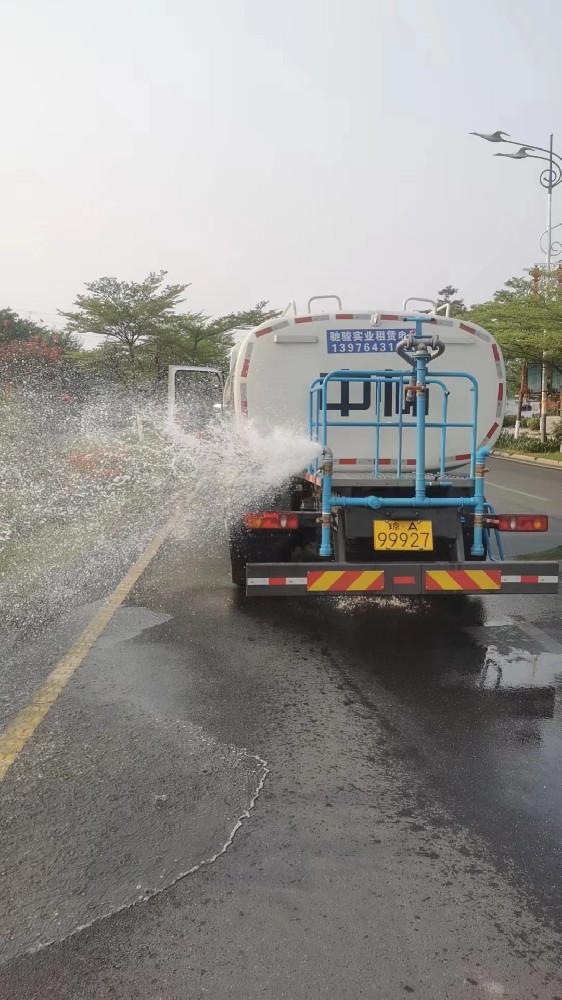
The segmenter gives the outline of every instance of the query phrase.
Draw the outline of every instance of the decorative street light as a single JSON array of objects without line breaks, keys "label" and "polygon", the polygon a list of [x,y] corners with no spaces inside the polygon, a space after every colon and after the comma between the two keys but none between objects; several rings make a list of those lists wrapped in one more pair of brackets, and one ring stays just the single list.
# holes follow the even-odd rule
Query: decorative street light
[{"label": "decorative street light", "polygon": [[[562,223],[558,223],[557,225],[551,227],[550,239],[550,248],[551,258],[560,256],[562,253],[562,241],[558,240],[552,240],[552,233],[554,229],[562,227]],[[549,231],[545,230],[541,236],[540,241],[540,247],[545,256],[547,253],[547,249],[543,244],[544,238],[549,236]]]},{"label": "decorative street light", "polygon": [[[493,143],[501,143],[517,147],[516,151],[511,153],[497,153],[493,155],[520,160],[525,159],[535,159],[545,162],[549,165],[541,171],[539,179],[542,187],[547,190],[547,228],[540,238],[540,246],[546,258],[546,270],[550,272],[552,258],[558,256],[562,253],[562,244],[558,241],[553,241],[552,235],[553,229],[558,228],[562,223],[552,226],[552,193],[555,187],[562,183],[562,157],[553,151],[553,134],[551,134],[548,148],[539,147],[512,141],[508,133],[497,131],[489,134],[475,132],[469,133]],[[541,389],[541,439],[546,441],[547,368],[543,354]],[[546,248],[543,242],[546,235]]]}]

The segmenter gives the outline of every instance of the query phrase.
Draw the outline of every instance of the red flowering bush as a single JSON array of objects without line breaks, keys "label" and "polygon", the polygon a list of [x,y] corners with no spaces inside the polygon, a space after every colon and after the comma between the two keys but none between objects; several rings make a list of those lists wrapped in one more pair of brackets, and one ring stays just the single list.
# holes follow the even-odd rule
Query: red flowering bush
[{"label": "red flowering bush", "polygon": [[95,478],[102,477],[111,479],[120,476],[122,472],[120,465],[122,461],[122,456],[106,451],[96,451],[98,452],[78,453],[71,454],[68,458],[68,463],[72,471],[87,476]]},{"label": "red flowering bush", "polygon": [[44,340],[38,335],[29,340],[10,340],[0,343],[0,379],[8,383],[17,380],[44,373],[45,369],[56,370],[62,359],[62,350],[58,345],[56,337],[49,341]]}]

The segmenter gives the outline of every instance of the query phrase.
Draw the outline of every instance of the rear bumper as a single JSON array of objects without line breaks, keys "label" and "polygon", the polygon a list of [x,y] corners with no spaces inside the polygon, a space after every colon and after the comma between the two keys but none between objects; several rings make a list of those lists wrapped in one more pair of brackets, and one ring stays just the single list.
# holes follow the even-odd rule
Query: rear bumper
[{"label": "rear bumper", "polygon": [[463,563],[359,564],[351,563],[251,563],[247,565],[247,579],[246,592],[248,596],[307,596],[349,593],[367,593],[393,595],[476,594],[557,594],[559,589],[559,562],[477,562]]}]

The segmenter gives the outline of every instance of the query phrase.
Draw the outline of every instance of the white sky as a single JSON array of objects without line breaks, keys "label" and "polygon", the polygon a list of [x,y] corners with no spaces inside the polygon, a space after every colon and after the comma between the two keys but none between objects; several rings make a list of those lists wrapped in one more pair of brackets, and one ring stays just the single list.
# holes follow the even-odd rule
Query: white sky
[{"label": "white sky", "polygon": [[[3,98],[0,204],[0,304],[54,323],[56,308],[68,308],[85,281],[106,275],[139,280],[151,270],[168,269],[170,281],[191,282],[187,307],[215,314],[249,307],[263,297],[278,307],[324,292],[339,292],[346,307],[396,307],[407,294],[430,295],[450,281],[472,302],[489,296],[508,277],[541,258],[537,240],[545,227],[546,197],[538,182],[538,163],[493,159],[498,148],[466,134],[503,129],[519,140],[544,146],[552,130],[562,152],[561,62],[562,9],[555,0],[261,0],[3,0],[0,75]],[[562,185],[555,195],[555,222],[562,221]]]}]

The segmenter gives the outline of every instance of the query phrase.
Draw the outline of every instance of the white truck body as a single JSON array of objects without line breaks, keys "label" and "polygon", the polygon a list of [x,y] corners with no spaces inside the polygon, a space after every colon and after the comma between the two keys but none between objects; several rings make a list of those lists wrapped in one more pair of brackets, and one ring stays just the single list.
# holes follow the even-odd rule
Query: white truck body
[{"label": "white truck body", "polygon": [[[233,349],[226,398],[238,421],[250,420],[264,432],[277,425],[309,434],[309,387],[315,379],[337,369],[364,371],[392,369],[409,373],[413,370],[395,353],[396,345],[408,331],[414,333],[413,314],[387,310],[365,310],[325,314],[282,316],[247,333]],[[477,447],[493,446],[501,430],[506,397],[504,365],[500,349],[490,333],[470,322],[434,315],[426,332],[434,333],[445,346],[445,353],[429,367],[429,376],[439,378],[441,372],[467,372],[478,381]],[[376,386],[361,382],[350,385],[335,383],[329,386],[328,403],[337,421],[349,422],[349,426],[330,428],[330,446],[334,455],[334,470],[373,477],[375,428],[352,426],[353,421],[376,421]],[[449,394],[447,422],[471,422],[473,411],[473,394],[469,380],[443,376]],[[450,470],[467,464],[472,446],[469,428],[449,428],[446,437],[446,468]],[[380,428],[380,474],[396,473],[398,432],[396,428]],[[381,389],[381,418],[397,421],[400,406],[404,407],[404,392],[395,384]],[[439,471],[441,454],[441,429],[428,427],[426,439],[426,471]],[[403,430],[402,472],[412,472],[415,466],[415,428]],[[443,393],[437,385],[429,388],[427,422],[441,422]],[[413,421],[412,412],[403,410],[403,421]]]}]

